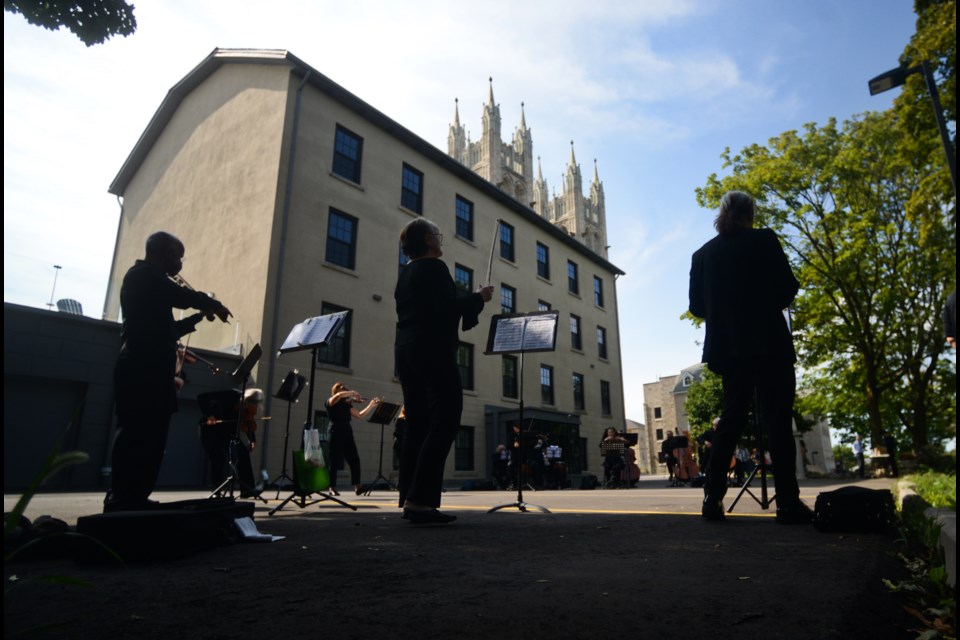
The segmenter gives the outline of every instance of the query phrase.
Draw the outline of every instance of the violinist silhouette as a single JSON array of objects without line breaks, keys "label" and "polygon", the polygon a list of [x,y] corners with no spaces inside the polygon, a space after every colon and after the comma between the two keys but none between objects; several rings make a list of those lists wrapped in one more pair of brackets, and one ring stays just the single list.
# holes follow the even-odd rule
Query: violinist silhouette
[{"label": "violinist silhouette", "polygon": [[260,389],[252,388],[245,390],[241,404],[241,391],[233,389],[204,393],[196,397],[202,413],[199,429],[201,441],[210,463],[210,477],[213,487],[219,487],[229,475],[228,463],[231,459],[236,463],[237,478],[240,482],[240,498],[253,497],[257,495],[250,454],[256,448],[257,414],[265,396]]},{"label": "violinist silhouette", "polygon": [[[123,320],[121,330],[122,345],[114,371],[114,389],[118,430],[112,453],[111,487],[104,501],[104,511],[148,509],[157,504],[149,498],[155,486],[162,461],[172,414],[177,411],[176,363],[178,338],[191,332],[204,318],[226,322],[231,313],[223,304],[204,293],[193,290],[172,280],[181,270],[185,249],[183,243],[173,235],[160,231],[147,238],[144,259],[138,261],[125,273],[120,290],[120,301]],[[198,313],[177,321],[172,314],[174,309],[199,309]]]}]

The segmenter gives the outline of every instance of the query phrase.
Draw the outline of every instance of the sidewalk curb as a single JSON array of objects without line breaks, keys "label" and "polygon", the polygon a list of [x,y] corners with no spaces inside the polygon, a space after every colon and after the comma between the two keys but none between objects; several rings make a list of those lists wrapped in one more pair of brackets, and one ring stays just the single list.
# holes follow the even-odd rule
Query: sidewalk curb
[{"label": "sidewalk curb", "polygon": [[956,512],[946,509],[932,507],[915,492],[915,484],[905,480],[899,482],[897,486],[898,501],[901,511],[911,511],[922,512],[925,517],[937,523],[940,527],[939,544],[944,554],[945,566],[948,576],[948,582],[951,587],[956,587]]}]

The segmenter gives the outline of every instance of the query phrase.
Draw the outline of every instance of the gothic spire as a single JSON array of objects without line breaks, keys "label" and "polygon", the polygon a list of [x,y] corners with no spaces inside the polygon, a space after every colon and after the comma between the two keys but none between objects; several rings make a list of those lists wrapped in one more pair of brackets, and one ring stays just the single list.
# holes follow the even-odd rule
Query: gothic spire
[{"label": "gothic spire", "polygon": [[489,91],[488,104],[492,107],[495,105],[492,84],[492,77],[489,77]]},{"label": "gothic spire", "polygon": [[458,98],[455,98],[455,112],[454,127],[458,128],[459,130],[460,124],[458,105]]},{"label": "gothic spire", "polygon": [[525,113],[524,108],[524,104],[525,103],[521,102],[521,116],[520,127],[521,131],[522,131],[526,130]]}]

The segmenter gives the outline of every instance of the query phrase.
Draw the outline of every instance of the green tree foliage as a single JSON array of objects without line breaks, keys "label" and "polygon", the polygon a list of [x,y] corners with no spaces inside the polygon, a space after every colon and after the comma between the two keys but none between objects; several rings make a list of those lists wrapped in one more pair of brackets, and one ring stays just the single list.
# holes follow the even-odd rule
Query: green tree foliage
[{"label": "green tree foliage", "polygon": [[714,418],[720,415],[722,408],[722,378],[705,367],[701,374],[701,379],[693,383],[688,392],[684,408],[691,428],[691,435],[695,438],[709,429]]},{"label": "green tree foliage", "polygon": [[805,409],[818,408],[835,426],[868,434],[877,443],[883,429],[902,425],[918,449],[947,437],[954,421],[953,364],[942,357],[945,346],[939,322],[942,303],[955,280],[956,250],[953,231],[945,227],[943,216],[947,193],[925,198],[920,187],[929,175],[939,169],[930,153],[917,153],[901,114],[893,110],[854,118],[840,127],[832,120],[822,127],[809,123],[802,134],[791,130],[762,145],[753,144],[737,154],[722,153],[727,177],[711,176],[697,194],[700,205],[715,208],[724,192],[737,188],[757,197],[759,222],[778,231],[802,288],[794,304],[793,325],[804,376]]},{"label": "green tree foliage", "polygon": [[[938,93],[954,150],[956,142],[956,0],[915,0],[916,31],[900,58],[901,65],[907,68],[915,67],[926,61],[931,64],[938,87]],[[918,154],[929,153],[939,157],[930,161],[942,169],[931,173],[921,182],[920,196],[936,200],[939,194],[951,192],[950,175],[943,161],[944,151],[934,116],[928,91],[922,73],[908,76],[905,86],[896,100],[896,108],[911,137],[907,142],[912,145],[912,152]],[[955,228],[955,201],[949,216]]]},{"label": "green tree foliage", "polygon": [[65,26],[78,37],[87,47],[97,44],[101,44],[114,35],[128,36],[134,33],[137,26],[134,14],[134,7],[123,0],[4,0],[4,9],[15,14],[22,14],[30,24],[41,26],[54,32]]}]

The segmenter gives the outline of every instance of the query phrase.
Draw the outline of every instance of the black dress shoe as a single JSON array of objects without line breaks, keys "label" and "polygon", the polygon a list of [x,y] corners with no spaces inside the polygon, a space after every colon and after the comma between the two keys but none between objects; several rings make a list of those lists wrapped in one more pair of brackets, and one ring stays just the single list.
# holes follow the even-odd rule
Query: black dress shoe
[{"label": "black dress shoe", "polygon": [[814,516],[814,512],[804,503],[800,500],[777,508],[775,520],[778,524],[809,524],[813,522]]},{"label": "black dress shoe", "polygon": [[715,521],[721,521],[725,519],[725,514],[722,501],[711,499],[708,495],[703,502],[701,512],[702,517],[708,520]]},{"label": "black dress shoe", "polygon": [[422,510],[404,509],[401,518],[409,521],[414,524],[448,524],[454,522],[458,517],[442,513],[436,509],[430,510]]}]

